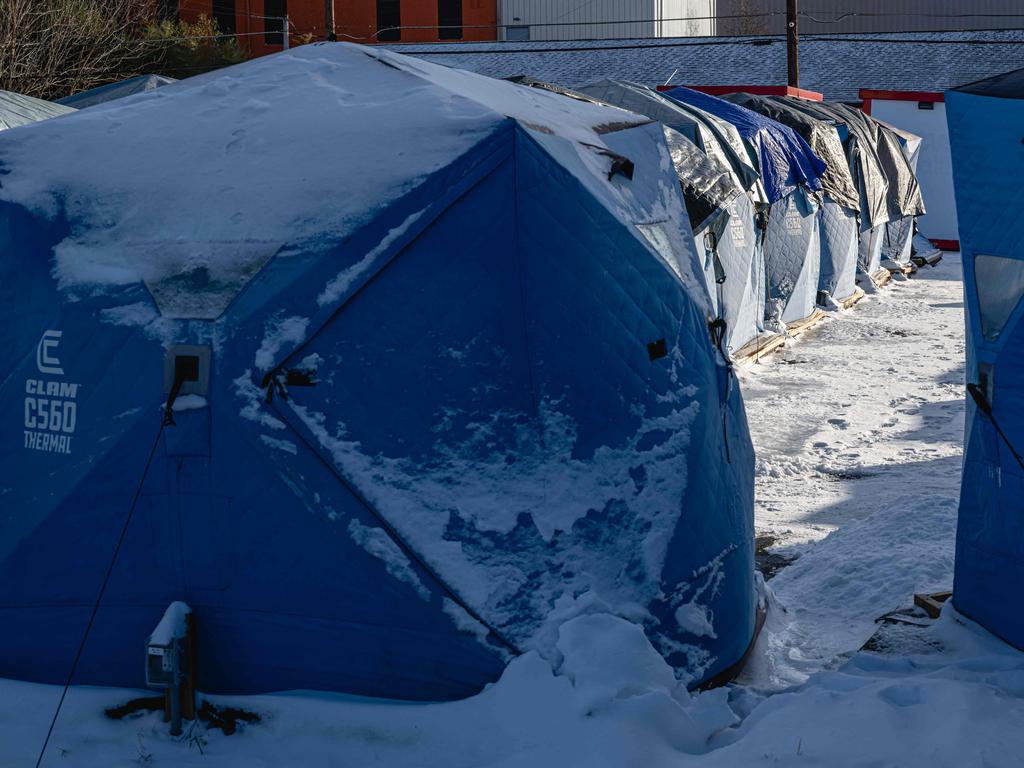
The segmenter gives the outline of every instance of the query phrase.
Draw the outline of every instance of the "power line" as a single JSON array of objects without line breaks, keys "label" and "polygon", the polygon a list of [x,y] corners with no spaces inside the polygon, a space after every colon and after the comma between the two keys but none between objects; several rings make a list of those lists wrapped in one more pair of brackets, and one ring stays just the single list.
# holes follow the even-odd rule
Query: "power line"
[{"label": "power line", "polygon": [[[459,44],[438,45],[435,49],[410,51],[409,55],[426,56],[487,55],[513,53],[524,53],[537,54],[582,51],[654,49],[659,48],[679,48],[730,45],[749,45],[753,47],[785,44],[785,34],[738,37],[725,40],[721,37],[677,42],[661,42],[672,38],[662,38],[657,42],[622,43],[602,45],[597,41],[585,41],[596,45],[565,45],[561,46],[539,45],[535,47],[505,48],[495,41],[485,41],[461,45],[487,45],[492,47],[469,50],[458,50]],[[842,36],[823,37],[819,35],[809,34],[802,37],[803,42],[848,42],[882,44],[910,44],[925,45],[940,44],[963,45],[1023,45],[1024,40],[956,39],[892,38]],[[402,47],[414,48],[421,44],[409,43]],[[648,40],[651,38],[635,38],[635,40]],[[930,32],[925,34],[940,34]]]},{"label": "power line", "polygon": [[512,24],[441,25],[403,25],[378,29],[371,37],[375,37],[381,33],[408,30],[478,29],[495,30],[504,30],[526,26],[532,28],[627,25],[665,23],[691,21],[723,20],[761,18],[787,15],[783,12],[760,12],[744,14],[726,14],[715,16],[695,16],[681,17],[582,21],[561,21],[533,23],[519,22]]},{"label": "power line", "polygon": [[165,421],[158,430],[141,476],[122,526],[99,590],[93,604],[88,621],[79,643],[65,682],[60,699],[52,717],[50,724],[34,767],[40,768],[48,746],[82,655],[110,581],[131,522],[136,510],[141,493],[165,428],[167,425]]},{"label": "power line", "polygon": [[811,14],[820,13],[830,13],[827,11],[803,11],[799,15],[821,24],[837,23],[846,19],[862,17],[869,18],[942,18],[946,19],[965,18],[1024,18],[1024,14],[1020,13],[920,13],[910,12],[906,13],[892,12],[868,12],[854,11],[844,12],[830,19],[818,18]]}]

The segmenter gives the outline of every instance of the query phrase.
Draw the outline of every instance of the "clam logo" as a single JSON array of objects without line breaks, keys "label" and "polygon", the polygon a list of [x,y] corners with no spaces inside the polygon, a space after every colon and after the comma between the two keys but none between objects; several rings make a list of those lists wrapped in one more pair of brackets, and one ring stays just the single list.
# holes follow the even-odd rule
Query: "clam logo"
[{"label": "clam logo", "polygon": [[[78,419],[77,400],[81,384],[52,379],[30,378],[25,381],[24,418],[24,447],[30,450],[61,454],[71,454]],[[42,374],[63,377],[64,371],[56,352],[62,336],[62,331],[46,330],[38,344],[36,358],[38,371]]]},{"label": "clam logo", "polygon": [[46,330],[37,347],[37,368],[41,373],[55,375],[63,375],[64,372],[59,360],[55,355],[55,351],[59,344],[63,332],[55,330]]}]

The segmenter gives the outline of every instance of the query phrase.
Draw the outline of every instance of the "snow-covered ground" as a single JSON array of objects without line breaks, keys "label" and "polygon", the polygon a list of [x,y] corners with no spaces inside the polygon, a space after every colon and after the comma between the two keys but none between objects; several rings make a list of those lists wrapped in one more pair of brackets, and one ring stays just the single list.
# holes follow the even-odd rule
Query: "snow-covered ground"
[{"label": "snow-covered ground", "polygon": [[[692,696],[684,691],[637,627],[609,616],[582,616],[561,627],[555,667],[531,653],[512,662],[499,682],[472,699],[449,704],[412,705],[309,693],[213,700],[258,712],[263,720],[230,736],[196,726],[175,740],[155,714],[108,721],[101,711],[140,694],[132,691],[72,688],[43,764],[55,766],[386,766],[395,768],[701,766],[1024,766],[1024,657],[947,609],[937,622],[910,619],[925,626],[875,624],[880,615],[910,604],[914,592],[950,588],[962,427],[963,335],[959,261],[949,256],[939,267],[866,298],[856,309],[831,318],[790,347],[741,374],[758,458],[758,533],[775,537],[777,552],[798,558],[770,581],[772,609],[749,668],[737,686]],[[0,766],[32,766],[60,691],[51,687],[3,681],[0,685]],[[870,651],[858,651],[882,627]]]}]

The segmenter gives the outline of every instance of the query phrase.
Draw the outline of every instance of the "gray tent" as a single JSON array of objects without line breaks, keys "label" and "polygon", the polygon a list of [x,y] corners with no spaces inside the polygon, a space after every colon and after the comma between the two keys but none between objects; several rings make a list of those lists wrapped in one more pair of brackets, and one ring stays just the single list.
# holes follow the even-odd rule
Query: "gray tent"
[{"label": "gray tent", "polygon": [[879,140],[877,124],[859,110],[843,104],[811,102],[785,96],[785,102],[814,117],[833,120],[843,140],[851,170],[861,198],[861,207],[858,262],[859,271],[867,275],[874,275],[879,271],[886,224],[890,221],[890,176],[879,153]]},{"label": "gray tent", "polygon": [[8,91],[0,90],[0,130],[3,130],[29,124],[75,111],[73,108]]},{"label": "gray tent", "polygon": [[[910,264],[913,250],[912,243],[916,218],[921,213],[907,213],[887,224],[884,244],[882,250],[883,259],[888,261],[898,268]],[[922,137],[878,120],[883,130],[889,131],[896,136],[909,166],[915,177],[915,183],[922,142]]]},{"label": "gray tent", "polygon": [[858,253],[858,220],[861,208],[861,200],[835,119],[813,116],[784,99],[759,96],[746,93],[737,93],[724,97],[728,100],[766,116],[797,131],[827,167],[821,180],[824,196],[818,215],[821,232],[821,266],[818,285],[818,304],[827,305],[830,299],[840,302],[856,294],[856,277]]}]

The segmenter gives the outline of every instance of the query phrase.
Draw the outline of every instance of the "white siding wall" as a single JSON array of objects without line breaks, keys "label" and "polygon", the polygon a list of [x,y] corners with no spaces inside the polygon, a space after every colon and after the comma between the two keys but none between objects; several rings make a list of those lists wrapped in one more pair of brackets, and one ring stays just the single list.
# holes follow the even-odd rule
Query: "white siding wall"
[{"label": "white siding wall", "polygon": [[657,18],[663,19],[656,31],[657,37],[685,37],[708,36],[717,34],[715,20],[717,0],[661,0]]},{"label": "white siding wall", "polygon": [[[1024,28],[1024,0],[888,0],[800,0],[800,11],[821,20],[816,22],[806,17],[800,18],[800,32],[805,33],[847,33],[870,32],[933,31],[982,29]],[[786,0],[718,0],[718,12],[724,16],[765,12],[778,14],[768,18],[732,19],[724,18],[719,21],[718,34],[748,34],[765,33],[780,34],[785,31]],[[1005,17],[980,16],[957,18],[936,16],[936,14],[1019,14]],[[836,21],[844,13],[885,15],[855,15]]]},{"label": "white siding wall", "polygon": [[950,147],[944,103],[935,103],[932,110],[920,110],[916,101],[889,100],[872,100],[871,115],[922,137],[922,142],[917,173],[927,214],[919,219],[919,230],[930,239],[959,240]]},{"label": "white siding wall", "polygon": [[[697,36],[713,34],[715,29],[713,18],[718,0],[499,0],[500,24],[529,27],[529,40],[561,40],[685,36]],[[516,39],[516,31],[503,30],[499,39]]]}]

